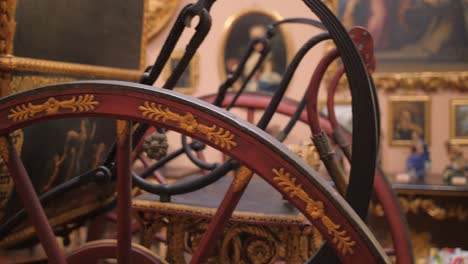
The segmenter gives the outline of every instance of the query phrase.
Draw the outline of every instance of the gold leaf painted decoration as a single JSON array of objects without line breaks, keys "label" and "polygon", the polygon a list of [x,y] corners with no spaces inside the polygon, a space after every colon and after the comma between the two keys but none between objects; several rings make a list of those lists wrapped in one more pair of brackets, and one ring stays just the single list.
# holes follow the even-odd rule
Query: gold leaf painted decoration
[{"label": "gold leaf painted decoration", "polygon": [[327,228],[328,234],[332,236],[333,238],[331,242],[337,245],[337,247],[343,255],[354,254],[354,248],[356,242],[351,239],[346,230],[341,230],[341,225],[335,223],[326,215],[325,215],[323,202],[313,200],[303,189],[301,185],[296,183],[296,177],[291,176],[289,172],[286,172],[284,168],[276,169],[271,169],[274,174],[273,181],[277,182],[280,188],[282,188],[292,198],[296,197],[306,203],[306,212],[315,220],[320,219],[323,225]]},{"label": "gold leaf painted decoration", "polygon": [[139,110],[143,111],[142,115],[147,118],[152,119],[156,121],[168,122],[169,121],[178,123],[179,127],[191,133],[193,133],[197,131],[205,135],[208,140],[213,142],[214,144],[226,149],[229,150],[237,146],[237,143],[234,141],[235,135],[229,131],[223,128],[219,128],[215,125],[210,126],[204,125],[199,123],[195,117],[191,113],[187,113],[184,115],[172,112],[168,107],[164,107],[160,104],[155,103],[146,101],[143,106],[139,106]]},{"label": "gold leaf painted decoration", "polygon": [[84,95],[80,95],[77,99],[74,95],[70,100],[59,101],[53,97],[48,98],[48,99],[44,104],[35,105],[31,103],[19,105],[15,107],[10,109],[10,115],[8,115],[8,118],[14,121],[23,121],[35,117],[36,114],[43,112],[47,115],[57,114],[60,109],[70,109],[74,112],[83,112],[94,111],[99,102],[94,100],[94,95],[86,94]]},{"label": "gold leaf painted decoration", "polygon": [[245,188],[246,184],[247,185],[251,178],[253,174],[253,173],[250,169],[245,166],[241,166],[237,172],[233,181],[233,191],[236,192],[240,191]]}]

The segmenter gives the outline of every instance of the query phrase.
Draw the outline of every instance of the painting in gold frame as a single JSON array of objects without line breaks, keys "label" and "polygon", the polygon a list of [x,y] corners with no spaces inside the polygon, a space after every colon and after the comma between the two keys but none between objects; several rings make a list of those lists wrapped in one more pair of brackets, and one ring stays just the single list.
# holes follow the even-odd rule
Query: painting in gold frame
[{"label": "painting in gold frame", "polygon": [[[225,79],[227,74],[233,72],[236,67],[247,50],[250,41],[256,38],[265,36],[268,24],[284,19],[278,13],[266,9],[256,8],[248,8],[228,18],[225,24],[224,35],[221,43],[219,59],[219,69],[221,80]],[[280,27],[278,33],[270,41],[271,49],[270,53],[261,68],[247,85],[246,90],[255,91],[273,92],[278,86],[284,72],[293,54],[291,38],[287,32]],[[247,61],[243,75],[244,78],[255,64],[259,56],[258,52],[262,46],[260,44],[254,48],[258,51]],[[233,86],[234,90],[239,87],[240,81]]]},{"label": "painting in gold frame", "polygon": [[466,15],[464,9],[466,4],[461,0],[443,1],[412,1],[412,2],[397,0],[390,1],[384,0],[365,1],[359,0],[339,0],[338,11],[339,16],[344,24],[349,27],[354,26],[362,26],[367,28],[372,34],[380,67],[384,72],[399,71],[402,66],[411,71],[437,71],[450,69],[455,70],[468,70],[468,48],[465,43],[467,34],[465,27]]},{"label": "painting in gold frame", "polygon": [[451,99],[450,104],[450,143],[457,144],[468,145],[468,98],[464,98],[462,99]]},{"label": "painting in gold frame", "polygon": [[[194,93],[198,85],[199,77],[199,65],[200,63],[198,54],[195,54],[188,66],[179,79],[176,84],[174,90],[181,93],[190,95]],[[164,76],[167,81],[173,70],[177,65],[180,61],[185,51],[179,50],[175,50],[171,55],[164,69]]]},{"label": "painting in gold frame", "polygon": [[[466,65],[468,65],[466,62],[460,67],[460,63],[448,64],[444,67],[439,67],[438,69],[430,68],[424,68],[429,64],[419,63],[419,69],[413,69],[413,71],[401,71],[402,67],[393,67],[392,71],[383,69],[379,62],[377,68],[378,72],[373,74],[374,81],[378,89],[393,92],[400,90],[408,91],[411,90],[422,90],[430,92],[434,92],[440,90],[445,90],[468,91],[468,73]],[[345,10],[348,6],[354,3],[360,2],[364,4],[368,2],[384,2],[391,3],[400,1],[379,0],[375,1],[338,0],[327,0],[326,3],[336,14],[344,16]],[[347,83],[344,80],[340,83],[340,87],[346,87]],[[350,7],[349,10],[355,9],[357,7]],[[448,2],[446,1],[431,1],[434,2]]]},{"label": "painting in gold frame", "polygon": [[388,136],[390,141],[390,145],[397,146],[410,146],[415,139],[422,139],[425,143],[430,144],[431,134],[430,135],[431,121],[431,112],[430,114],[431,101],[429,96],[420,95],[413,95],[409,96],[391,96],[388,103],[389,107],[388,115],[389,119],[388,126]]}]

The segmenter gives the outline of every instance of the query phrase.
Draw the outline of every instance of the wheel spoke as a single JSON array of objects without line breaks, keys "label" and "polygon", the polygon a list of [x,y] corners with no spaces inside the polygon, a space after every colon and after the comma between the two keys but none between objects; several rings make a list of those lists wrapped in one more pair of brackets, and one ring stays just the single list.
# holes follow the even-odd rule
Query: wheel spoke
[{"label": "wheel spoke", "polygon": [[255,109],[253,108],[248,108],[247,111],[247,121],[250,123],[254,123],[254,117]]},{"label": "wheel spoke", "polygon": [[9,138],[5,137],[0,137],[0,150],[1,156],[9,170],[14,181],[16,190],[28,215],[30,222],[33,226],[42,245],[48,257],[49,263],[66,264],[65,258],[61,251],[43,208],[42,207],[36,192],[31,182],[23,163],[18,155]]},{"label": "wheel spoke", "polygon": [[225,226],[231,216],[242,196],[253,174],[251,170],[244,166],[242,166],[237,172],[235,177],[215,214],[212,218],[206,232],[205,232],[197,249],[193,255],[190,263],[193,264],[202,263],[206,263],[214,248],[211,244],[215,241],[219,241],[220,237]]},{"label": "wheel spoke", "polygon": [[118,212],[117,231],[118,242],[117,249],[117,260],[119,264],[131,264],[131,184],[130,162],[131,150],[131,125],[129,121],[119,120],[117,122],[117,195],[117,208]]}]

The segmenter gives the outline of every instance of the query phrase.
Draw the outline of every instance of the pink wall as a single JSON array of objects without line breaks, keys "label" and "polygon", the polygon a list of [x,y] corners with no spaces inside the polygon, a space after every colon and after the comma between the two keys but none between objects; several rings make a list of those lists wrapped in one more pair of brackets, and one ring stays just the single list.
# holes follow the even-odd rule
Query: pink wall
[{"label": "pink wall", "polygon": [[[446,90],[442,87],[438,93],[417,93],[422,94],[429,95],[431,99],[431,143],[429,147],[431,155],[431,165],[430,174],[441,175],[445,167],[448,165],[449,161],[446,154],[445,143],[449,138],[450,134],[450,100],[456,98],[468,98],[467,94]],[[409,147],[397,147],[389,145],[388,132],[389,123],[388,118],[388,97],[394,93],[390,94],[379,92],[379,96],[381,104],[382,118],[382,132],[383,136],[382,157],[382,162],[385,172],[392,174],[404,171],[406,159],[410,152]],[[401,91],[398,95],[405,95]],[[414,93],[408,95],[416,95]],[[465,147],[466,152],[468,147]]]},{"label": "pink wall", "polygon": [[[301,1],[288,1],[286,9],[285,1],[277,0],[241,0],[239,1],[220,1],[214,4],[212,10],[213,24],[209,35],[199,50],[200,60],[200,79],[195,96],[203,95],[215,92],[220,82],[218,63],[221,46],[221,40],[224,35],[225,21],[232,15],[249,8],[259,8],[275,12],[286,18],[294,16],[305,17],[312,17],[312,13],[308,9]],[[309,80],[309,76],[303,73],[309,69],[313,69],[318,57],[321,53],[323,47],[318,47],[316,52],[308,56],[300,66],[302,71],[300,75],[292,81],[288,96],[295,98],[299,98],[299,91],[303,91]],[[293,44],[292,50],[295,51],[309,38],[316,34],[319,31],[309,26],[293,25],[289,25],[284,28],[290,36]],[[171,27],[167,27],[149,44],[147,52],[147,61],[152,62],[157,54]],[[184,34],[180,47],[181,50],[188,41],[190,34]],[[181,7],[194,1],[181,0]]]}]

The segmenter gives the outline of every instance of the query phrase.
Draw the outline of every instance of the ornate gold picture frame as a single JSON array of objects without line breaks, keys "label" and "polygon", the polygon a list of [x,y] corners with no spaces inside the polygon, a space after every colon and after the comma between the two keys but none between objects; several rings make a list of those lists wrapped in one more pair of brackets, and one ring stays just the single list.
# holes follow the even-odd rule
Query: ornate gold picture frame
[{"label": "ornate gold picture frame", "polygon": [[[388,67],[382,68],[382,55],[388,56],[392,54],[379,54],[377,49],[377,71],[373,76],[377,89],[393,92],[400,90],[404,91],[415,90],[422,90],[430,92],[435,92],[441,90],[445,90],[468,91],[468,64],[466,61],[461,63],[445,63],[439,67],[435,67],[429,63],[411,62],[407,65],[403,64],[395,67]],[[327,3],[338,16],[342,17],[342,21],[349,26],[353,26],[351,24],[366,26],[370,28],[371,33],[380,32],[375,36],[378,40],[385,40],[385,36],[383,36],[379,33],[393,33],[397,34],[402,32],[402,30],[389,29],[388,26],[393,26],[406,20],[395,19],[389,14],[385,16],[373,14],[372,18],[378,19],[374,21],[369,20],[370,14],[369,3],[376,6],[385,2],[385,4],[394,7],[398,1],[367,1],[345,0],[328,0]],[[455,23],[456,27],[462,27],[460,16],[462,9],[456,9],[458,14],[446,14],[441,11],[439,15],[453,16],[453,20],[458,20]],[[450,4],[463,1],[432,1],[434,5]],[[395,43],[393,45],[401,45],[400,51],[409,51],[411,47],[416,48],[418,45],[407,45],[409,49],[403,48],[403,44]],[[426,38],[431,36],[431,34],[424,34],[414,34],[410,37],[420,37],[420,39]],[[405,12],[417,22],[423,22],[418,16],[410,15],[414,13]],[[423,24],[420,30],[426,27],[434,27],[433,23],[428,23]],[[425,52],[425,49],[415,49],[414,55]],[[438,35],[448,33],[433,31],[433,38]],[[348,83],[343,79],[339,86],[345,87]],[[406,57],[397,51],[394,55],[401,56],[402,59],[406,59]],[[432,58],[446,58],[440,53]],[[403,11],[411,6],[394,9]],[[427,45],[433,45],[437,41],[428,41]],[[439,18],[427,16],[428,12],[425,17],[434,20]],[[375,25],[380,25],[381,30],[375,30]],[[362,6],[369,11],[368,13],[362,10]],[[373,5],[372,12],[378,9]],[[381,49],[385,43],[380,41]],[[392,38],[391,41],[398,41],[397,38]],[[412,26],[416,23],[405,23]],[[411,42],[416,43],[416,40],[408,40]],[[377,20],[381,20],[385,19],[386,23]],[[457,56],[451,56],[451,58],[457,58]],[[375,44],[378,48],[379,43]],[[381,29],[387,26],[387,29]],[[400,16],[404,13],[400,12]],[[442,23],[442,19],[438,22]]]},{"label": "ornate gold picture frame", "polygon": [[428,144],[430,144],[431,138],[430,127],[431,129],[431,101],[429,96],[421,95],[414,95],[412,96],[390,96],[388,104],[389,108],[388,115],[389,119],[388,126],[388,136],[390,145],[397,146],[410,146],[415,139],[422,139]]},{"label": "ornate gold picture frame", "polygon": [[451,99],[450,104],[450,143],[457,144],[468,145],[468,98],[461,98],[459,99]]},{"label": "ornate gold picture frame", "polygon": [[[233,15],[226,20],[224,30],[224,34],[221,41],[219,59],[219,72],[221,80],[226,79],[226,74],[232,72],[236,67],[247,50],[250,41],[255,38],[264,36],[268,25],[272,23],[283,19],[277,12],[256,7],[243,10],[238,13]],[[247,90],[273,92],[279,83],[280,79],[293,55],[293,49],[292,40],[289,34],[280,27],[276,36],[270,40],[271,50],[263,65],[247,86]],[[260,53],[256,52],[247,63],[244,72],[244,77],[250,71],[257,60]],[[257,49],[261,51],[261,43]]]},{"label": "ornate gold picture frame", "polygon": [[[198,54],[195,54],[186,70],[184,72],[178,81],[174,89],[176,91],[181,93],[190,95],[194,93],[198,86],[199,79],[199,75],[200,59]],[[180,50],[178,51],[174,51],[171,55],[164,69],[164,78],[167,80],[172,73],[173,70],[176,66],[182,57],[185,51]]]}]

